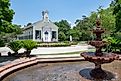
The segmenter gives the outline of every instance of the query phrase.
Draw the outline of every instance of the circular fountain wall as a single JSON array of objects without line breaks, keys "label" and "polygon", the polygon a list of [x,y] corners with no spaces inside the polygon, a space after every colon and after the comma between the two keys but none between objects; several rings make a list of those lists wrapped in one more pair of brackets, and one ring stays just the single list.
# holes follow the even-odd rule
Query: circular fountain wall
[{"label": "circular fountain wall", "polygon": [[[24,69],[16,72],[10,75],[3,80],[4,81],[90,81],[94,79],[89,75],[89,74],[92,69],[94,66],[94,64],[92,63],[90,63],[86,61],[81,61],[83,62],[74,62],[68,63],[70,62],[62,63],[48,63],[50,64],[46,63],[40,64]],[[108,80],[121,81],[121,62],[119,61],[115,61],[109,64],[104,65],[101,67],[105,68],[105,69],[108,74],[107,78],[105,79]],[[87,78],[86,80],[84,79]]]}]

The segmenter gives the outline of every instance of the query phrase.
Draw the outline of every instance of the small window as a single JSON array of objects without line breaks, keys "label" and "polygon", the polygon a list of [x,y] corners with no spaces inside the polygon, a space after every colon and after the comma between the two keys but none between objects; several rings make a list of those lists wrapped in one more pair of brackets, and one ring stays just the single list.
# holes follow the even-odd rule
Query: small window
[{"label": "small window", "polygon": [[56,40],[56,31],[52,31],[52,39],[55,38]]},{"label": "small window", "polygon": [[41,39],[41,30],[36,30],[35,33],[35,39]]}]

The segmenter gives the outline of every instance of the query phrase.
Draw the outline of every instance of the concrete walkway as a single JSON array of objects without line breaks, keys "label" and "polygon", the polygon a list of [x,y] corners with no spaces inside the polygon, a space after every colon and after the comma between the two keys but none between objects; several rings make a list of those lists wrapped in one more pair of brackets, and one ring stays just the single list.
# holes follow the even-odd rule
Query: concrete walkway
[{"label": "concrete walkway", "polygon": [[82,46],[76,45],[77,46],[63,47],[38,47],[37,49],[33,49],[31,52],[31,55],[37,55],[40,54],[38,55],[45,54],[53,54],[66,53],[75,52],[84,51],[88,50],[89,46],[89,45]]},{"label": "concrete walkway", "polygon": [[[83,45],[85,46],[78,45],[74,45],[76,46],[62,47],[39,47],[36,49],[34,49],[31,51],[31,55],[35,55],[48,54],[55,54],[64,53],[77,52],[84,51],[89,50],[87,49],[91,46],[89,45]],[[10,52],[12,53],[15,52],[10,49],[11,48],[6,47],[0,47],[0,53],[5,56],[9,55],[6,53]],[[26,50],[22,48],[23,49],[21,49],[17,52],[21,53],[25,51]]]}]

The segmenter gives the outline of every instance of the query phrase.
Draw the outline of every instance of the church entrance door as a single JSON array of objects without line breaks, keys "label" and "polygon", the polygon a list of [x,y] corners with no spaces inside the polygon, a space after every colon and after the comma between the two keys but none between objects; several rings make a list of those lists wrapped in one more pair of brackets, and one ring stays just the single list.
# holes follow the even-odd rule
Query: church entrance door
[{"label": "church entrance door", "polygon": [[43,30],[43,42],[51,42],[51,28],[48,27],[44,27]]}]

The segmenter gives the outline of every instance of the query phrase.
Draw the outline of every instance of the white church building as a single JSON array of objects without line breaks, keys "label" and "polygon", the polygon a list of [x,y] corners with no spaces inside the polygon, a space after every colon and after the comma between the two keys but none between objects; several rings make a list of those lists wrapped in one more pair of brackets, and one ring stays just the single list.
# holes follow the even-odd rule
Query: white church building
[{"label": "white church building", "polygon": [[31,23],[24,27],[23,28],[23,34],[17,36],[18,41],[19,40],[22,40],[31,39],[35,41],[46,42],[57,42],[58,40],[58,28],[54,23],[50,21],[48,15],[48,11],[43,11],[42,13],[43,19],[40,21],[36,22],[32,24]]}]

